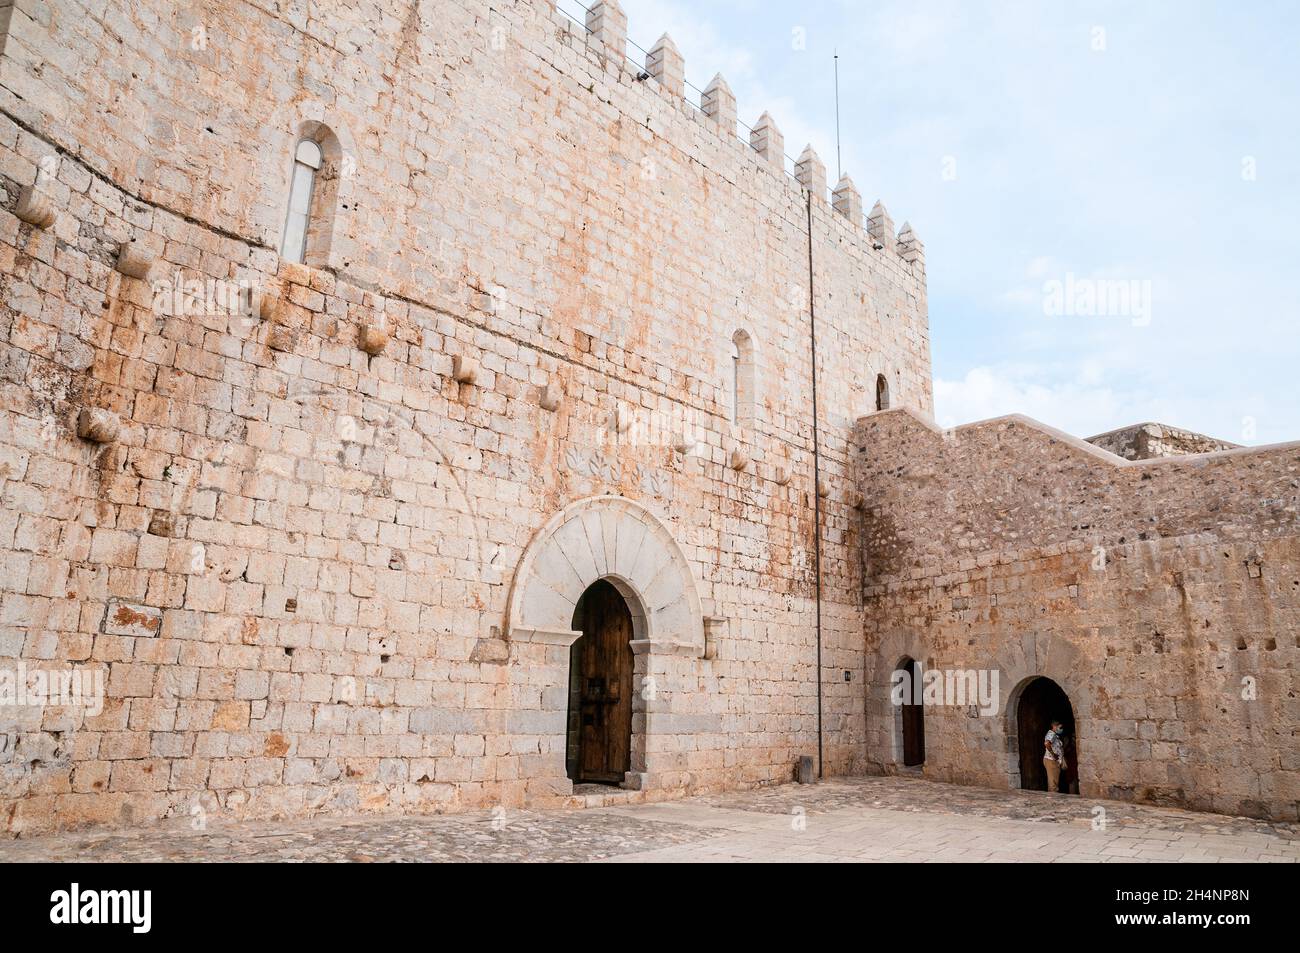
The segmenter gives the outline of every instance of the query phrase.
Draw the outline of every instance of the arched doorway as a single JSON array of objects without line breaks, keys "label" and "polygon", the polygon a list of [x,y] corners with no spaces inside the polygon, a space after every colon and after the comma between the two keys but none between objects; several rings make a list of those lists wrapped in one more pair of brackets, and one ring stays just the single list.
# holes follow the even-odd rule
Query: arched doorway
[{"label": "arched doorway", "polygon": [[[505,641],[511,645],[511,658],[537,668],[533,682],[541,688],[539,726],[548,739],[536,777],[556,782],[556,791],[578,778],[582,714],[582,656],[570,650],[593,626],[583,623],[577,608],[589,587],[602,580],[620,592],[631,617],[632,682],[637,691],[629,693],[625,674],[621,689],[631,706],[630,767],[618,781],[640,791],[680,785],[681,755],[672,745],[655,745],[651,731],[675,731],[673,720],[650,715],[676,711],[678,694],[667,676],[686,657],[705,657],[706,647],[703,610],[691,564],[666,523],[648,508],[621,496],[601,495],[570,502],[535,532],[515,568],[504,620]],[[612,733],[626,752],[627,731]],[[616,769],[602,773],[613,778]]]},{"label": "arched doorway", "polygon": [[909,657],[903,660],[900,667],[908,676],[905,683],[910,689],[901,706],[901,728],[904,766],[921,766],[925,760],[924,711],[921,695],[921,687],[918,683],[919,671],[915,660]]},{"label": "arched doorway", "polygon": [[1067,739],[1065,750],[1067,768],[1061,778],[1061,791],[1078,794],[1078,763],[1075,721],[1072,704],[1064,691],[1053,679],[1039,676],[1022,685],[1015,710],[1020,772],[1020,785],[1021,789],[1047,791],[1047,776],[1043,763],[1044,739],[1052,721],[1058,719],[1063,723]]},{"label": "arched doorway", "polygon": [[576,783],[620,784],[631,767],[631,736],[633,681],[633,618],[625,598],[611,582],[601,579],[586,588],[575,607],[572,628],[583,633],[571,646],[566,768],[569,778]]}]

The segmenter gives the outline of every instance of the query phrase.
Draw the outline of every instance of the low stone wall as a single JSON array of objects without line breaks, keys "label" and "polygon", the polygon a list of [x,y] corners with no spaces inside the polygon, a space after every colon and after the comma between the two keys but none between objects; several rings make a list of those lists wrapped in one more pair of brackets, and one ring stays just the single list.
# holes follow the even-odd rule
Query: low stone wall
[{"label": "low stone wall", "polygon": [[1022,417],[1003,418],[944,432],[910,411],[888,411],[860,419],[856,438],[864,513],[865,613],[869,660],[868,757],[878,770],[902,770],[898,714],[889,700],[889,675],[905,656],[921,660],[930,670],[994,669],[999,675],[998,713],[984,716],[970,708],[926,707],[924,774],[938,779],[1000,787],[1019,786],[1015,706],[1024,685],[1037,676],[1049,676],[1068,694],[1078,726],[1080,793],[1294,821],[1300,796],[1300,704],[1296,667],[1300,641],[1300,443],[1132,463]]}]

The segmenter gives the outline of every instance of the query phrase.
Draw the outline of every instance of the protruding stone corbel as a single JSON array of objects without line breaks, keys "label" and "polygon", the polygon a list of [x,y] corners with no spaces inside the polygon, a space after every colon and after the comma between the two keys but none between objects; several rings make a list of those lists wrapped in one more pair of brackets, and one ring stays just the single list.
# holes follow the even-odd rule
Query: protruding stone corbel
[{"label": "protruding stone corbel", "polygon": [[259,314],[268,322],[267,345],[273,350],[281,352],[291,352],[296,349],[301,336],[299,328],[290,321],[286,305],[279,299],[268,295],[262,297],[257,306]]},{"label": "protruding stone corbel", "polygon": [[769,113],[765,111],[751,130],[750,139],[751,146],[768,163],[778,170],[784,170],[784,142],[782,134]]},{"label": "protruding stone corbel", "polygon": [[390,336],[383,322],[365,322],[358,326],[358,345],[361,350],[371,356],[377,356],[383,352],[390,340]]},{"label": "protruding stone corbel", "polygon": [[829,484],[823,479],[817,479],[816,486],[817,495],[822,498],[826,498],[829,494]]},{"label": "protruding stone corbel", "polygon": [[619,403],[614,409],[611,420],[614,430],[620,434],[626,433],[630,429],[632,421],[632,414],[630,410],[626,405]]},{"label": "protruding stone corbel", "polygon": [[278,299],[268,293],[249,286],[241,290],[241,309],[244,316],[253,320],[272,320],[274,316]]},{"label": "protruding stone corbel", "polygon": [[856,510],[862,510],[865,505],[865,498],[861,492],[854,490],[849,494],[849,502],[852,508]]},{"label": "protruding stone corbel", "polygon": [[15,216],[24,222],[37,228],[46,229],[52,227],[55,223],[57,215],[52,199],[33,185],[22,187],[14,211]]},{"label": "protruding stone corbel", "polygon": [[750,461],[750,457],[740,446],[731,448],[728,461],[731,468],[738,471],[742,471],[748,468]]},{"label": "protruding stone corbel", "polygon": [[562,389],[558,384],[548,383],[542,389],[539,398],[539,406],[544,410],[550,412],[554,412],[558,410],[562,402],[564,394]]},{"label": "protruding stone corbel", "polygon": [[848,220],[854,227],[861,228],[863,223],[863,209],[861,195],[849,175],[843,174],[832,195],[834,210]]},{"label": "protruding stone corbel", "polygon": [[703,620],[705,644],[703,659],[708,660],[714,660],[717,656],[718,641],[724,633],[729,622],[728,618],[717,616],[705,616]]},{"label": "protruding stone corbel", "polygon": [[824,201],[826,197],[827,187],[827,179],[826,166],[809,143],[801,154],[795,166],[795,175],[800,184],[815,197]]},{"label": "protruding stone corbel", "polygon": [[151,535],[170,538],[178,536],[177,518],[175,514],[166,510],[153,510],[147,532]]},{"label": "protruding stone corbel", "polygon": [[689,437],[685,431],[680,431],[673,435],[673,450],[683,456],[688,456],[694,452],[697,445],[697,441]]},{"label": "protruding stone corbel", "polygon": [[715,75],[701,95],[701,109],[704,114],[719,126],[719,130],[734,136],[736,132],[737,120],[737,107],[735,95],[720,73]]},{"label": "protruding stone corbel", "polygon": [[154,261],[154,253],[134,239],[120,244],[116,264],[116,270],[129,277],[147,281]]},{"label": "protruding stone corbel", "polygon": [[874,240],[878,249],[884,249],[893,250],[895,239],[894,223],[882,203],[878,200],[873,207],[868,218],[868,231]]},{"label": "protruding stone corbel", "polygon": [[85,407],[80,410],[77,419],[77,433],[79,437],[96,443],[111,443],[119,438],[121,425],[118,415],[111,411],[100,408]]},{"label": "protruding stone corbel", "polygon": [[273,320],[267,338],[267,344],[273,350],[281,352],[292,352],[297,346],[299,339],[299,331],[290,325]]},{"label": "protruding stone corbel", "polygon": [[773,475],[773,481],[780,486],[786,486],[791,482],[792,475],[789,469],[784,466],[776,466]]},{"label": "protruding stone corbel", "polygon": [[456,382],[464,384],[472,384],[477,378],[480,370],[478,361],[473,357],[466,355],[454,355],[452,359],[452,377]]}]

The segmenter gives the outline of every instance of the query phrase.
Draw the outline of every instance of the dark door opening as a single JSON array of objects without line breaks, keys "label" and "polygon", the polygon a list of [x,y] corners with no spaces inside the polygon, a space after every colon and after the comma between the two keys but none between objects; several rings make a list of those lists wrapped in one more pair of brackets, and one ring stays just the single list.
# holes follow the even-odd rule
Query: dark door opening
[{"label": "dark door opening", "polygon": [[631,766],[631,732],[633,680],[632,617],[624,597],[608,581],[600,580],[590,586],[580,599],[575,611],[573,628],[583,633],[571,649],[569,720],[566,755],[567,775],[576,783],[590,782],[616,784],[623,782]]},{"label": "dark door opening", "polygon": [[910,691],[902,706],[903,762],[905,766],[919,766],[925,762],[924,715],[923,704],[915,699],[920,697],[919,687],[916,682],[918,674],[915,660],[908,658],[902,666],[908,674],[907,684]]},{"label": "dark door opening", "polygon": [[1062,774],[1060,788],[1065,793],[1078,794],[1078,763],[1074,713],[1068,697],[1058,684],[1046,677],[1038,677],[1025,686],[1021,693],[1016,712],[1021,784],[1021,789],[1047,791],[1047,774],[1043,762],[1045,736],[1055,718],[1062,721],[1067,738],[1065,749],[1067,768]]}]

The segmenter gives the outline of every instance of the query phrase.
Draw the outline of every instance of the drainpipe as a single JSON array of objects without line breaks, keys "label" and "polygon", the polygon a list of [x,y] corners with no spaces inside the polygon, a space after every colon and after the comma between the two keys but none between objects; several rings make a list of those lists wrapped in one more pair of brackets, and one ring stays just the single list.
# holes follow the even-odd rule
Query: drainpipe
[{"label": "drainpipe", "polygon": [[817,355],[815,321],[812,215],[812,194],[810,189],[807,194],[808,274],[810,325],[812,420],[814,471],[813,499],[814,503],[814,556],[815,578],[817,732],[818,746],[818,779],[824,776],[822,664],[822,598],[820,526],[821,522],[820,499],[820,470],[817,383]]}]

